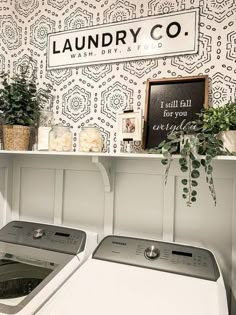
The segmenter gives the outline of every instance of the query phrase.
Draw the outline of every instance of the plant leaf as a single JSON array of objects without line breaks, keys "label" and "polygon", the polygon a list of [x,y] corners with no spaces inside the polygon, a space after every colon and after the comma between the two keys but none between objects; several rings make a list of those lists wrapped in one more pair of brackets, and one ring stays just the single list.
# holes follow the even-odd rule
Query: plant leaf
[{"label": "plant leaf", "polygon": [[192,167],[195,169],[199,168],[201,164],[198,160],[194,160],[193,162],[192,160]]},{"label": "plant leaf", "polygon": [[200,176],[200,172],[197,170],[193,170],[191,173],[191,177],[194,178],[194,179],[199,177]]},{"label": "plant leaf", "polygon": [[205,168],[206,163],[205,159],[201,159],[201,163]]},{"label": "plant leaf", "polygon": [[180,168],[182,172],[187,172],[188,171],[188,167],[186,166],[181,166],[181,168]]},{"label": "plant leaf", "polygon": [[183,157],[179,159],[179,164],[182,166],[186,166],[187,165],[187,161],[185,157],[184,159]]},{"label": "plant leaf", "polygon": [[194,187],[198,186],[198,182],[194,180],[192,180],[191,183],[192,186]]},{"label": "plant leaf", "polygon": [[168,159],[162,159],[161,162],[163,165],[167,165],[168,163]]}]

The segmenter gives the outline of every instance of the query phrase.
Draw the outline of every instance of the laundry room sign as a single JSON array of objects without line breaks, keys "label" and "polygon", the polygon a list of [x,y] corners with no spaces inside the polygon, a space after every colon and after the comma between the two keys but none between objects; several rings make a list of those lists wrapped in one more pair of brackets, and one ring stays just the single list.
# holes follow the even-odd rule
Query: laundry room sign
[{"label": "laundry room sign", "polygon": [[192,9],[190,10],[177,12],[159,16],[151,16],[137,19],[73,30],[56,33],[52,33],[48,35],[47,55],[47,70],[88,65],[126,61],[177,55],[192,54],[197,53],[198,49],[198,39],[199,9]]}]

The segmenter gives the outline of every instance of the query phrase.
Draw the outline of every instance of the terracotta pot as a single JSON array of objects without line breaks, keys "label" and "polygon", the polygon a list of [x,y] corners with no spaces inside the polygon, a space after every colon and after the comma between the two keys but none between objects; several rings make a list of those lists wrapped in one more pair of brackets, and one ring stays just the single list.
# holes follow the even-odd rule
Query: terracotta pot
[{"label": "terracotta pot", "polygon": [[3,125],[3,146],[4,150],[26,151],[27,151],[29,147],[30,136],[31,132],[31,127],[27,126],[15,125]]},{"label": "terracotta pot", "polygon": [[235,152],[236,154],[236,130],[231,130],[227,131],[223,131],[219,133],[219,139],[222,140],[224,148],[228,150],[228,151],[232,153]]}]

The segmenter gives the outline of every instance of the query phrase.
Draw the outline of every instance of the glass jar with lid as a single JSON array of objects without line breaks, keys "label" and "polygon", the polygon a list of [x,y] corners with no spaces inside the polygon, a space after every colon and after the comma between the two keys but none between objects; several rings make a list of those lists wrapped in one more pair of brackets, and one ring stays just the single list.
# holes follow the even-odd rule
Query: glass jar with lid
[{"label": "glass jar with lid", "polygon": [[40,150],[48,150],[48,145],[49,133],[51,129],[53,118],[53,112],[48,110],[42,110],[40,111],[39,122],[37,138],[37,149]]},{"label": "glass jar with lid", "polygon": [[54,125],[49,133],[49,151],[67,152],[72,151],[72,133],[69,127],[64,126],[61,124],[57,124],[59,125]]},{"label": "glass jar with lid", "polygon": [[82,127],[81,131],[79,135],[79,151],[82,152],[102,152],[103,145],[103,141],[102,134],[97,126],[89,125],[85,127]]}]

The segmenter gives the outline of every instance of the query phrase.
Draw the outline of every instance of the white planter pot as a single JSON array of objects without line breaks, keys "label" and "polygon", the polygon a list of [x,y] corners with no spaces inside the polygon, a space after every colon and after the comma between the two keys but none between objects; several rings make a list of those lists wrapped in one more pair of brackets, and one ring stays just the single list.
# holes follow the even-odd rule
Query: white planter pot
[{"label": "white planter pot", "polygon": [[236,130],[232,130],[228,131],[223,131],[219,133],[219,139],[222,140],[224,148],[228,150],[228,151],[232,153],[235,152],[236,154]]}]

